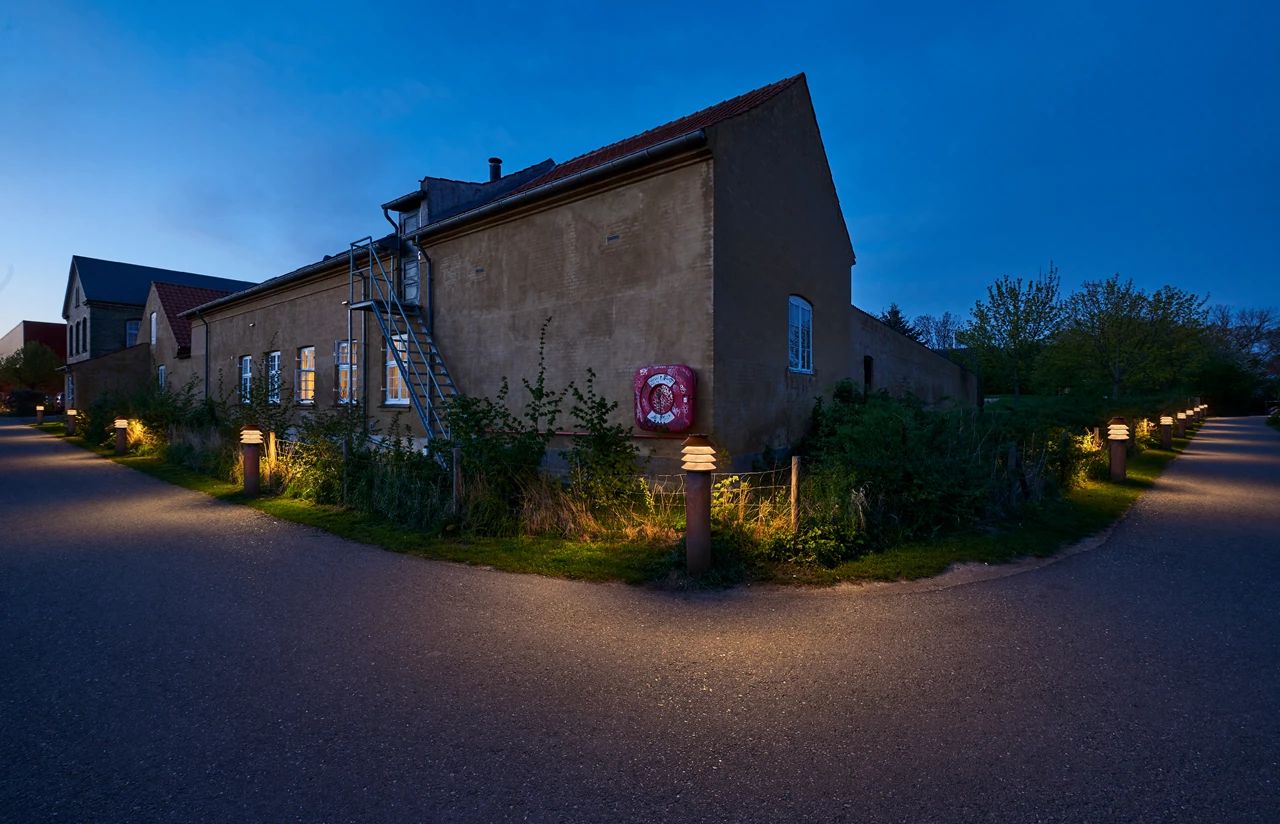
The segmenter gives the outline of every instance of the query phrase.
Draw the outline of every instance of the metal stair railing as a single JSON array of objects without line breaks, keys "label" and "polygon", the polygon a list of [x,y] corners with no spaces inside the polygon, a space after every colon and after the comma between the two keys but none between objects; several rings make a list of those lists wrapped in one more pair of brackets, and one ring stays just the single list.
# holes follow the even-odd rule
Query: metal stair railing
[{"label": "metal stair railing", "polygon": [[[411,404],[421,421],[428,440],[438,437],[448,438],[448,427],[438,407],[457,391],[444,363],[443,356],[429,333],[423,330],[428,345],[424,348],[410,316],[399,299],[394,286],[393,273],[388,272],[377,253],[375,242],[371,236],[350,243],[351,299],[355,297],[354,283],[357,278],[361,281],[361,302],[372,308],[387,347],[408,387]],[[358,266],[361,252],[367,254],[368,266]],[[446,384],[442,386],[436,372],[437,363]],[[404,351],[395,342],[403,337]]]}]

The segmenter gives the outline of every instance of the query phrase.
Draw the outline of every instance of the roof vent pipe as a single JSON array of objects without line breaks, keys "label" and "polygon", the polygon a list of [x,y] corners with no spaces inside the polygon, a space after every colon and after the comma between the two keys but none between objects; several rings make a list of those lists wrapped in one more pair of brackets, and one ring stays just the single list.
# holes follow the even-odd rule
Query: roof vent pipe
[{"label": "roof vent pipe", "polygon": [[491,157],[488,159],[490,176],[489,177],[490,183],[498,180],[502,177],[502,173],[501,169],[502,165],[502,159],[498,157]]}]

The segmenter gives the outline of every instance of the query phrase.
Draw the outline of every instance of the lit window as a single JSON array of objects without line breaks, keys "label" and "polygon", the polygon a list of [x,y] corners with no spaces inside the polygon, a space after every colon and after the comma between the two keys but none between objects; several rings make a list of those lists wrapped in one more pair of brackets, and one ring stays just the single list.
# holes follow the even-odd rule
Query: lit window
[{"label": "lit window", "polygon": [[315,403],[315,346],[299,347],[297,359],[296,395],[298,403],[307,404]]},{"label": "lit window", "polygon": [[407,337],[403,335],[395,335],[390,340],[390,344],[387,348],[386,365],[386,389],[385,402],[389,405],[408,405],[410,400],[407,385],[397,364],[395,354],[398,352],[402,360],[407,360],[408,352]]},{"label": "lit window", "polygon": [[353,404],[357,402],[358,394],[358,358],[359,342],[355,340],[348,341],[342,340],[335,343],[335,354],[337,403],[342,404]]},{"label": "lit window", "polygon": [[166,365],[162,364],[157,367],[157,373],[158,387],[163,391],[166,387]]},{"label": "lit window", "polygon": [[272,351],[267,354],[267,401],[271,404],[279,404],[281,396],[281,351]]},{"label": "lit window", "polygon": [[136,319],[126,321],[125,340],[125,348],[136,345],[138,336],[140,329],[140,320]]},{"label": "lit window", "polygon": [[789,360],[789,367],[792,372],[813,373],[812,330],[812,305],[802,298],[792,295],[789,299],[788,340]]},{"label": "lit window", "polygon": [[252,357],[247,355],[239,358],[239,391],[241,403],[248,404],[251,398],[252,384]]},{"label": "lit window", "polygon": [[153,311],[150,314],[149,320],[150,330],[150,344],[154,346],[157,340],[157,313]]}]

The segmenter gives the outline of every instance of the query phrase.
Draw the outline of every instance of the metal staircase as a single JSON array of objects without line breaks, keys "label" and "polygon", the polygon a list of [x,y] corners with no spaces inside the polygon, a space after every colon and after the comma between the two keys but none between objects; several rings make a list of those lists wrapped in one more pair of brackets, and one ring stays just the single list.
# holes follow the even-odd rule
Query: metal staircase
[{"label": "metal staircase", "polygon": [[348,311],[349,337],[351,337],[351,311],[370,311],[376,319],[388,350],[393,356],[409,395],[410,404],[420,418],[428,441],[449,436],[443,412],[444,403],[459,393],[446,367],[444,359],[427,326],[420,305],[401,302],[393,265],[390,271],[383,263],[374,238],[367,237],[350,244],[350,273]]}]

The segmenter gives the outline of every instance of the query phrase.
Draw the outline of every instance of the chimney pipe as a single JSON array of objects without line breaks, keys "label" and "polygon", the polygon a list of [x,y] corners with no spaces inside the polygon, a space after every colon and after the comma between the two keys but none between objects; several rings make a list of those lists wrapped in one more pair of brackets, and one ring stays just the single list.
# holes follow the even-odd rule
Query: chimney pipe
[{"label": "chimney pipe", "polygon": [[488,160],[489,164],[490,178],[490,182],[499,180],[502,176],[501,165],[502,167],[502,159],[498,157],[490,157]]}]

